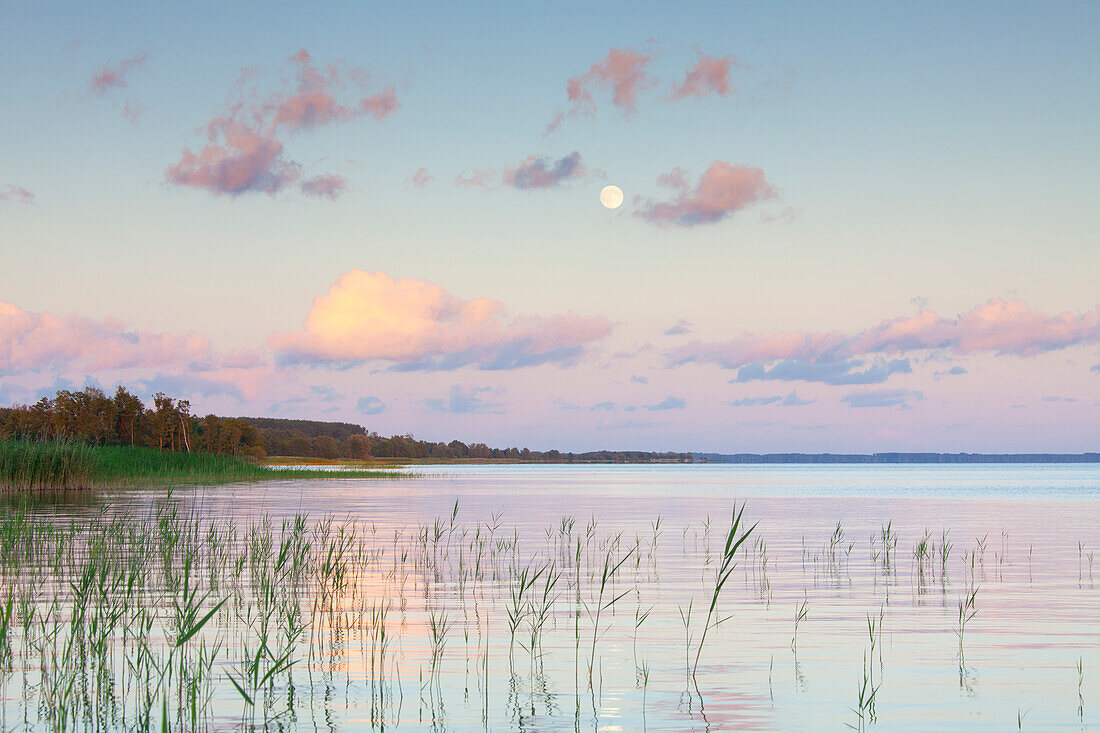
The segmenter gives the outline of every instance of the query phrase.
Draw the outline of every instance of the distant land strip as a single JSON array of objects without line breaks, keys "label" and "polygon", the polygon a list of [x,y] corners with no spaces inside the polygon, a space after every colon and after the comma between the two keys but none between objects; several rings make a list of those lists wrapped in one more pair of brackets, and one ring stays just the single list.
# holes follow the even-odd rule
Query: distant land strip
[{"label": "distant land strip", "polygon": [[868,454],[794,453],[748,454],[692,453],[693,462],[757,464],[959,464],[994,463],[1100,463],[1100,453],[1093,452],[1072,454],[1036,453],[1002,454],[970,453],[927,453],[884,452]]}]

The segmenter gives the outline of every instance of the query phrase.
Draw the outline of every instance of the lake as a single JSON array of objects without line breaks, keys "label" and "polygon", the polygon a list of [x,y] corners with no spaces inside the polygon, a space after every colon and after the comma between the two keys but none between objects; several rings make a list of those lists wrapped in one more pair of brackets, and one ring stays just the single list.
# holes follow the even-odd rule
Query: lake
[{"label": "lake", "polygon": [[[316,729],[681,731],[760,730],[1083,730],[1100,722],[1100,596],[1093,581],[1093,553],[1100,544],[1100,465],[755,465],[422,466],[393,481],[330,478],[152,491],[103,492],[82,501],[0,509],[0,618],[0,727],[5,730],[174,728],[222,730],[231,728]],[[745,506],[737,537],[755,526],[726,567],[729,574],[710,610],[733,512]]]}]

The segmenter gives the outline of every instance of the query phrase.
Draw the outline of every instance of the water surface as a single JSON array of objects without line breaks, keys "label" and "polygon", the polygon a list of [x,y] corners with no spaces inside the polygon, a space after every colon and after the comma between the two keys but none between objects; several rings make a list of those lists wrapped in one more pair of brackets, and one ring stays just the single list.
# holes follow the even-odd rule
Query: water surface
[{"label": "water surface", "polygon": [[[184,726],[218,729],[255,725],[341,729],[394,727],[416,730],[826,730],[849,726],[898,730],[1087,729],[1100,721],[1092,702],[1100,705],[1100,599],[1093,581],[1093,552],[1099,543],[1100,467],[1086,465],[708,465],[636,466],[428,466],[411,469],[420,475],[391,481],[331,479],[181,489],[171,496],[176,520],[191,526],[206,609],[223,597],[231,599],[193,641],[223,644],[207,671],[208,702],[193,715],[176,691],[167,714]],[[49,729],[52,680],[40,671],[52,647],[13,621],[11,665],[3,678],[3,729]],[[81,675],[111,676],[114,700],[100,685],[73,708],[82,728],[93,717],[105,728],[132,728],[141,721],[140,677],[124,632],[114,631],[111,656],[81,662]],[[100,523],[120,514],[151,527],[166,520],[163,493],[128,491],[100,495],[95,502],[36,508],[31,517],[58,527]],[[304,629],[295,641],[270,642],[290,651],[291,668],[273,675],[251,708],[232,685],[263,632],[248,609],[253,605]],[[72,619],[70,584],[94,553],[72,552],[68,563],[6,559],[2,577],[18,598],[65,599],[53,613]],[[147,640],[166,660],[184,550],[160,548],[149,556],[172,556],[145,572],[141,608],[158,609]],[[694,677],[694,664],[733,507],[745,502],[745,520],[757,525],[720,597]],[[263,575],[274,573],[285,519],[306,515],[309,564],[294,587],[265,588]],[[347,538],[341,588],[320,569],[341,528]],[[960,629],[958,604],[973,593],[973,618]],[[182,677],[201,666],[198,652],[186,651]],[[873,708],[859,704],[859,688],[876,691]],[[624,562],[600,591],[604,565]],[[517,596],[524,570],[538,580]],[[259,540],[265,531],[275,539],[267,552]],[[208,535],[220,549],[203,552]],[[91,536],[75,532],[71,548]]]}]

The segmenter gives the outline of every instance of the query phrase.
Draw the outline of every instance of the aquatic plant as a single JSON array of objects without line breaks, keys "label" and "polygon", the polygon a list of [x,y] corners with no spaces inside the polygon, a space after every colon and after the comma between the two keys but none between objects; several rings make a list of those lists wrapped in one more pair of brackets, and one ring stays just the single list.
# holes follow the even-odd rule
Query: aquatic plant
[{"label": "aquatic plant", "polygon": [[207,453],[173,452],[134,446],[95,446],[73,441],[34,441],[10,440],[0,442],[0,492],[32,492],[87,489],[91,488],[160,485],[176,483],[219,483],[278,479],[331,478],[385,478],[399,475],[392,471],[360,470],[323,471],[261,466],[236,457]]},{"label": "aquatic plant", "polygon": [[[735,506],[730,528],[727,534],[720,563],[716,570],[711,599],[701,633],[692,670],[692,678],[696,676],[701,654],[705,644],[707,633],[713,626],[717,626],[726,619],[716,619],[712,623],[721,593],[735,567],[737,552],[756,528],[756,524],[739,534],[745,505],[743,503],[739,511]],[[840,526],[838,522],[838,531]]]}]

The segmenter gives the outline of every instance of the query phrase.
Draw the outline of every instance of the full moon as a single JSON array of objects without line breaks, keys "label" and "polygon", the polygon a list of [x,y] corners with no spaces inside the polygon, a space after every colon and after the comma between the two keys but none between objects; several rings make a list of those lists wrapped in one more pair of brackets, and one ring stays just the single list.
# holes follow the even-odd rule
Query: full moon
[{"label": "full moon", "polygon": [[612,185],[608,185],[601,190],[600,195],[600,201],[603,206],[608,209],[616,209],[623,203],[624,197],[622,190],[618,186]]}]

